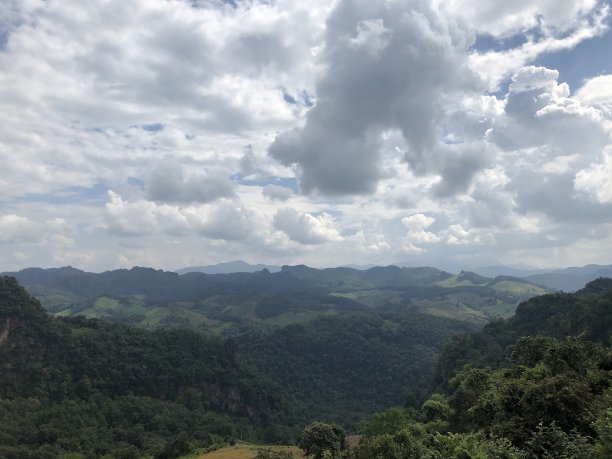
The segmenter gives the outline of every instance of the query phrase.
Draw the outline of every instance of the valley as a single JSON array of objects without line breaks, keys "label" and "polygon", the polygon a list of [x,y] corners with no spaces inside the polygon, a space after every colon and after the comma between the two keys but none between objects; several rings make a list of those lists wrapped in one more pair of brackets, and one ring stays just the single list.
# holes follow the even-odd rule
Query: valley
[{"label": "valley", "polygon": [[[576,294],[550,292],[537,284],[506,276],[489,278],[468,272],[453,274],[431,268],[372,268],[361,271],[349,268],[315,269],[297,265],[276,272],[217,274],[190,273],[181,275],[141,267],[95,274],[69,268],[29,269],[0,278],[0,323],[3,342],[0,348],[0,412],[6,421],[0,454],[10,458],[77,452],[87,456],[176,458],[190,451],[217,451],[200,457],[278,457],[253,446],[230,446],[235,442],[294,445],[305,425],[317,420],[341,426],[349,433],[362,433],[362,440],[351,448],[355,458],[375,457],[381,433],[375,425],[393,409],[400,409],[386,425],[386,436],[413,428],[414,442],[426,451],[435,435],[462,431],[477,449],[493,448],[475,433],[487,425],[465,420],[467,408],[459,402],[458,382],[469,374],[469,367],[487,369],[486,378],[502,378],[511,352],[525,336],[546,335],[552,340],[529,345],[556,349],[567,336],[578,336],[595,346],[606,346],[612,329],[609,280],[594,281]],[[598,390],[588,397],[589,411],[596,417],[610,376],[602,369]],[[524,437],[511,437],[505,426],[498,432],[516,446]],[[391,436],[387,439],[401,449],[404,440]],[[594,354],[605,360],[606,350],[597,348]],[[600,435],[582,426],[584,435]],[[527,438],[535,426],[524,427]],[[567,430],[579,421],[568,421]]]}]

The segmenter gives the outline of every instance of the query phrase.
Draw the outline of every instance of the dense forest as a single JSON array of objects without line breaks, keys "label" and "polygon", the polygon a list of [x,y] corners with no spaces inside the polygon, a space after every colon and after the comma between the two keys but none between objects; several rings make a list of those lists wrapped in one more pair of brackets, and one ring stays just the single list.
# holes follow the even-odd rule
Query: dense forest
[{"label": "dense forest", "polygon": [[[306,425],[317,419],[362,435],[358,444],[337,454],[355,458],[607,458],[612,454],[612,353],[609,345],[612,326],[612,279],[598,279],[576,293],[549,293],[521,303],[511,318],[494,320],[486,325],[424,313],[417,307],[402,307],[415,298],[438,297],[441,291],[460,295],[492,288],[490,279],[467,273],[401,289],[400,302],[380,301],[381,292],[397,292],[389,273],[401,277],[395,270],[367,274],[382,279],[369,294],[370,305],[335,290],[341,282],[346,293],[364,292],[348,289],[346,273],[335,273],[338,278],[311,283],[321,270],[298,268],[299,278],[291,275],[283,287],[269,287],[268,280],[244,281],[241,300],[252,294],[251,316],[242,316],[222,333],[176,326],[146,328],[72,315],[68,317],[52,316],[12,277],[0,277],[0,458],[54,457],[75,452],[90,457],[178,457],[193,450],[243,440],[271,443],[295,443]],[[93,288],[64,280],[61,292]],[[157,300],[173,293],[160,284],[145,291],[159,290]],[[230,316],[235,304],[224,303],[228,309],[216,311]],[[146,288],[137,282],[126,295]],[[169,274],[147,270],[147,274],[165,276]],[[265,278],[273,274],[261,272],[253,276]]]},{"label": "dense forest", "polygon": [[386,314],[382,316],[368,311],[351,315],[322,317],[305,324],[294,324],[268,331],[256,329],[235,339],[244,358],[263,371],[301,403],[308,416],[305,420],[320,419],[335,422],[354,430],[365,416],[381,409],[404,403],[407,397],[422,401],[425,397],[432,369],[442,347],[453,335],[475,329],[469,324],[418,313]]},{"label": "dense forest", "polygon": [[537,297],[520,305],[515,316],[508,320],[492,323],[476,334],[456,336],[446,347],[439,361],[432,384],[437,390],[421,405],[390,409],[376,414],[364,425],[360,442],[351,455],[356,458],[577,458],[612,458],[612,352],[610,340],[612,328],[612,279],[598,279],[575,294],[553,294]]},{"label": "dense forest", "polygon": [[[381,315],[360,308],[345,315],[323,316],[306,323],[270,328],[247,325],[230,337],[211,336],[188,330],[171,328],[149,331],[126,325],[79,317],[50,317],[35,299],[29,296],[14,278],[4,277],[0,285],[0,323],[3,339],[0,349],[0,393],[4,436],[0,456],[19,457],[36,454],[76,451],[91,455],[135,453],[160,454],[182,434],[193,447],[239,439],[293,443],[302,426],[316,418],[335,421],[353,429],[369,414],[404,401],[408,388],[421,398],[432,368],[443,345],[455,334],[475,329],[471,324],[413,312]],[[335,298],[341,306],[350,300]]]},{"label": "dense forest", "polygon": [[141,453],[161,455],[181,434],[197,445],[212,444],[217,438],[256,437],[273,424],[291,425],[292,405],[283,398],[283,390],[239,361],[233,342],[184,330],[150,332],[121,325],[80,318],[62,319],[49,317],[36,300],[30,297],[12,278],[5,277],[0,280],[0,457],[56,457],[61,453],[73,451],[92,456],[111,454],[116,457],[134,457]]}]

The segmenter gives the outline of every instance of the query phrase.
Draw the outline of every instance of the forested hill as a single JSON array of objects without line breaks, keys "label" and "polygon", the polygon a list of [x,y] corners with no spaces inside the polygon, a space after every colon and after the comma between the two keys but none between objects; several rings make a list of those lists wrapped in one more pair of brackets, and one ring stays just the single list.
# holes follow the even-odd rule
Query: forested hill
[{"label": "forested hill", "polygon": [[0,277],[0,457],[58,457],[62,453],[77,451],[92,457],[110,453],[120,457],[133,457],[136,453],[160,454],[181,436],[196,445],[210,444],[215,438],[234,437],[239,430],[253,438],[275,424],[291,425],[294,406],[287,403],[280,388],[270,383],[238,360],[233,342],[184,330],[150,332],[125,326],[80,318],[62,319],[49,317],[35,300],[11,277]]},{"label": "forested hill", "polygon": [[475,334],[458,336],[448,345],[439,361],[435,386],[438,391],[422,404],[408,409],[396,408],[375,414],[364,426],[359,444],[352,453],[351,458],[399,457],[542,459],[609,459],[612,455],[612,351],[610,339],[612,335],[612,279],[597,279],[575,294],[551,294],[534,298],[520,305],[515,316],[508,320],[490,324]]},{"label": "forested hill", "polygon": [[455,275],[433,268],[376,267],[361,271],[349,268],[316,269],[302,266],[283,266],[280,272],[272,273],[265,270],[251,273],[217,274],[190,273],[183,275],[146,268],[124,269],[95,274],[68,267],[49,269],[30,268],[9,274],[15,277],[39,300],[47,311],[55,315],[68,317],[78,315],[131,324],[150,329],[180,327],[219,334],[231,334],[246,323],[272,326],[306,322],[322,316],[369,310],[400,312],[410,310],[482,325],[495,318],[511,316],[517,304],[530,297],[547,292],[545,288],[520,279],[508,277],[486,278],[466,271]]},{"label": "forested hill", "polygon": [[476,328],[468,323],[412,312],[379,315],[369,310],[352,314],[322,317],[303,324],[294,324],[269,330],[255,329],[235,338],[244,359],[251,362],[267,374],[306,408],[307,420],[321,419],[335,422],[349,429],[356,429],[362,420],[376,411],[405,403],[407,397],[417,400],[424,400],[432,371],[441,349],[455,334],[472,331]]},{"label": "forested hill", "polygon": [[179,275],[177,273],[140,267],[96,273],[85,272],[71,267],[45,269],[37,268],[28,268],[18,272],[4,273],[16,277],[23,285],[33,285],[68,291],[81,296],[124,295],[144,294],[153,299],[164,300],[188,300],[205,297],[212,294],[237,293],[272,293],[302,291],[332,292],[361,290],[372,288],[420,286],[451,278],[452,274],[433,268],[399,268],[395,266],[370,268],[364,271],[348,268],[315,269],[302,265],[296,266],[283,266],[280,272],[272,273],[266,270],[250,273],[243,272],[226,274],[207,274],[195,272]]},{"label": "forested hill", "polygon": [[574,293],[554,293],[535,297],[519,305],[514,316],[506,320],[495,321],[487,325],[479,332],[468,335],[457,335],[446,347],[438,362],[434,379],[434,386],[438,387],[447,383],[460,367],[466,364],[477,366],[495,366],[507,361],[519,337],[539,335],[562,339],[568,336],[580,336],[584,339],[608,346],[612,335],[612,279],[600,278],[589,283],[582,289]]}]

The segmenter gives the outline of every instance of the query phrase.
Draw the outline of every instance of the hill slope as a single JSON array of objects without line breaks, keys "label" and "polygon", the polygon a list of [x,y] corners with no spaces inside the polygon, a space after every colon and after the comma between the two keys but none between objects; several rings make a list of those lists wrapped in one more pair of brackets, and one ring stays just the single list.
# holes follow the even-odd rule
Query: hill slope
[{"label": "hill slope", "polygon": [[554,293],[535,297],[519,305],[514,316],[505,321],[497,321],[487,325],[480,331],[471,335],[458,335],[448,344],[439,360],[434,381],[435,386],[448,382],[460,367],[466,364],[478,366],[497,366],[508,358],[513,346],[520,337],[539,335],[562,339],[568,336],[581,336],[585,339],[608,346],[612,330],[612,279],[603,278],[591,282],[576,293]]},{"label": "hill slope", "polygon": [[532,459],[548,458],[605,459],[612,457],[612,352],[609,344],[612,333],[612,279],[600,279],[592,282],[575,294],[559,293],[537,297],[521,304],[512,318],[487,325],[478,333],[458,336],[447,346],[439,362],[434,383],[443,393],[434,394],[423,404],[410,409],[392,409],[376,414],[364,426],[360,442],[349,456],[356,459],[368,459],[374,457],[454,457]]},{"label": "hill slope", "polygon": [[306,407],[310,420],[322,419],[354,429],[361,420],[378,410],[404,403],[408,392],[412,398],[422,399],[439,353],[445,343],[456,333],[472,331],[477,328],[466,323],[412,312],[381,316],[371,311],[344,316],[322,317],[304,324],[294,324],[268,331],[257,330],[235,338],[242,356],[267,374]]},{"label": "hill slope", "polygon": [[0,277],[0,433],[0,457],[27,457],[34,453],[58,456],[63,452],[77,451],[89,455],[98,456],[106,453],[121,454],[126,451],[158,453],[184,430],[194,444],[204,445],[211,442],[211,435],[233,436],[240,425],[250,432],[263,430],[274,423],[290,424],[285,411],[292,408],[283,402],[282,389],[269,383],[250,368],[240,363],[232,342],[187,331],[161,331],[157,333],[83,318],[59,319],[49,317],[34,299],[10,277]]}]

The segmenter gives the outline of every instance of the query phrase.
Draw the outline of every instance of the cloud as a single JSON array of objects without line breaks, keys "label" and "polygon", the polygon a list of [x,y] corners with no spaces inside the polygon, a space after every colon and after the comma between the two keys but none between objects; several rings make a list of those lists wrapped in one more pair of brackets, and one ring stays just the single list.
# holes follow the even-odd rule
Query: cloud
[{"label": "cloud", "polygon": [[587,18],[598,5],[597,0],[579,0],[561,3],[554,0],[519,0],[511,2],[496,3],[483,0],[453,0],[446,2],[446,6],[453,15],[459,17],[468,22],[480,33],[501,37],[511,35],[531,29],[541,28],[545,32],[562,32],[574,29],[579,20]]},{"label": "cloud", "polygon": [[574,96],[578,101],[585,105],[591,106],[605,110],[606,115],[610,119],[612,119],[612,74],[602,75],[587,80],[583,86],[578,90]]},{"label": "cloud", "polygon": [[292,190],[286,187],[281,186],[271,184],[273,185],[268,185],[263,188],[263,195],[272,200],[286,201],[291,198],[293,194]]},{"label": "cloud", "polygon": [[159,207],[155,203],[143,200],[135,202],[128,202],[123,200],[121,196],[112,191],[108,191],[109,202],[105,204],[106,218],[109,231],[122,236],[140,236],[154,233],[160,230],[157,218],[160,211]]},{"label": "cloud", "polygon": [[247,238],[253,231],[252,223],[249,214],[242,205],[236,203],[231,201],[228,201],[216,206],[208,215],[206,219],[201,225],[199,232],[207,237],[214,239],[231,240],[241,240]]},{"label": "cloud", "polygon": [[132,237],[161,234],[177,237],[199,234],[211,239],[228,240],[241,240],[246,238],[253,232],[253,224],[250,214],[241,203],[235,200],[224,199],[214,204],[209,204],[183,207],[169,204],[160,204],[142,199],[131,202],[125,200],[117,193],[109,191],[109,201],[106,205],[106,226],[111,233],[125,237]]},{"label": "cloud", "polygon": [[[57,192],[68,184],[85,187],[102,182],[114,189],[129,176],[141,178],[140,171],[151,169],[147,163],[171,155],[211,160],[211,150],[228,161],[245,145],[269,144],[268,132],[288,128],[306,107],[285,102],[284,93],[310,92],[315,65],[312,56],[330,6],[329,2],[309,2],[308,6],[267,2],[241,3],[235,8],[223,7],[221,3],[209,2],[194,9],[190,2],[132,0],[110,5],[106,1],[92,0],[85,9],[79,1],[23,2],[11,0],[0,5],[0,103],[4,108],[0,114],[0,150],[12,152],[5,175],[0,180],[0,191],[11,194]],[[256,36],[268,50],[253,54],[247,47]],[[249,55],[249,65],[244,65],[243,56],[231,52],[239,48]],[[164,126],[162,131],[145,130],[155,125]]]},{"label": "cloud", "polygon": [[31,244],[42,245],[54,240],[63,239],[67,239],[72,230],[66,221],[60,218],[56,218],[45,221],[40,221],[34,220],[27,216],[12,214],[8,214],[0,215],[0,244]]},{"label": "cloud", "polygon": [[580,100],[571,96],[568,84],[556,82],[559,76],[557,71],[539,67],[528,66],[519,70],[513,77],[505,102],[504,113],[495,120],[495,124],[487,133],[486,139],[501,150],[500,160],[503,164],[508,181],[505,188],[513,194],[517,211],[523,214],[538,212],[559,221],[580,219],[584,221],[603,221],[609,217],[611,209],[601,201],[590,199],[593,193],[576,193],[576,188],[586,191],[585,176],[600,176],[603,166],[596,166],[591,172],[587,172],[588,167],[601,157],[603,151],[610,142],[610,135],[603,110],[583,104]]},{"label": "cloud", "polygon": [[583,169],[577,172],[575,177],[574,184],[575,189],[586,194],[594,197],[600,204],[612,204],[612,146],[609,146],[604,154],[601,162],[591,164],[589,168]]},{"label": "cloud", "polygon": [[[447,151],[439,145],[439,131],[444,115],[443,105],[452,105],[453,94],[478,88],[479,78],[467,68],[465,52],[474,38],[469,31],[425,2],[414,1],[408,2],[393,1],[376,3],[342,1],[327,22],[324,61],[327,68],[316,84],[317,103],[307,114],[305,125],[279,134],[269,149],[271,156],[286,165],[295,165],[298,169],[301,190],[306,193],[317,192],[326,195],[372,193],[381,178],[382,134],[389,129],[400,129],[408,148],[404,159],[418,175],[438,171],[439,158]],[[460,163],[465,158],[460,155],[454,159]]]},{"label": "cloud", "polygon": [[[610,2],[541,0],[491,3],[484,0],[433,2],[423,0],[267,1],[253,2],[134,0],[119,2],[42,1],[0,1],[0,150],[2,157],[0,239],[7,250],[0,254],[0,263],[12,266],[73,264],[92,270],[137,264],[169,268],[246,258],[254,262],[324,264],[386,264],[408,259],[413,264],[486,263],[540,259],[540,264],[606,261],[612,215],[611,160],[612,107],[609,74],[592,77],[576,88],[561,82],[588,78],[606,62],[605,53],[588,55],[609,40]],[[559,63],[559,71],[533,66],[534,59]],[[572,69],[569,61],[590,64]]]},{"label": "cloud", "polygon": [[439,162],[438,167],[441,180],[433,187],[432,191],[434,196],[440,198],[452,196],[467,191],[476,173],[486,168],[489,164],[486,153],[486,145],[481,142],[476,142],[457,145],[447,145],[439,148]]},{"label": "cloud", "polygon": [[513,77],[509,92],[506,97],[505,116],[498,119],[495,126],[487,135],[489,140],[506,150],[515,150],[523,148],[546,146],[556,155],[560,150],[568,154],[579,152],[601,151],[609,141],[609,136],[604,126],[601,112],[581,104],[570,96],[570,90],[566,83],[557,83],[559,72],[541,67],[528,66],[520,69]]},{"label": "cloud", "polygon": [[217,174],[195,172],[186,177],[184,169],[177,160],[170,158],[165,158],[154,168],[145,180],[145,192],[147,199],[159,202],[188,203],[204,203],[213,201],[222,197],[231,197],[235,195],[233,183],[227,178]]},{"label": "cloud", "polygon": [[9,214],[0,216],[0,243],[38,242],[41,240],[45,229],[35,222],[30,221],[27,217],[13,214]]},{"label": "cloud", "polygon": [[419,213],[406,217],[402,218],[401,223],[408,230],[404,239],[403,250],[409,253],[412,252],[418,253],[426,251],[422,247],[416,244],[426,244],[435,243],[440,241],[440,237],[433,233],[426,230],[435,223],[436,219],[432,217],[429,217],[421,213]]},{"label": "cloud", "polygon": [[447,244],[452,245],[482,244],[481,237],[476,229],[465,230],[461,224],[454,224],[449,226],[446,230],[440,232],[440,236],[444,239]]},{"label": "cloud", "polygon": [[318,216],[314,216],[308,213],[301,213],[292,208],[284,208],[278,210],[274,217],[273,222],[275,228],[283,232],[292,240],[304,244],[321,244],[326,242],[343,240],[339,233],[334,227],[334,219],[329,215],[324,213]]},{"label": "cloud", "polygon": [[467,7],[465,0],[455,0],[449,6],[451,13],[467,20],[478,33],[497,38],[518,38],[523,42],[515,46],[503,46],[502,50],[474,51],[469,55],[470,67],[485,79],[488,83],[489,90],[497,90],[502,82],[517,69],[530,63],[540,56],[574,48],[580,43],[604,34],[608,31],[610,8],[606,3],[593,0],[585,0],[574,2],[568,2],[561,6],[554,0],[508,2],[501,6],[493,3],[473,2]]}]

